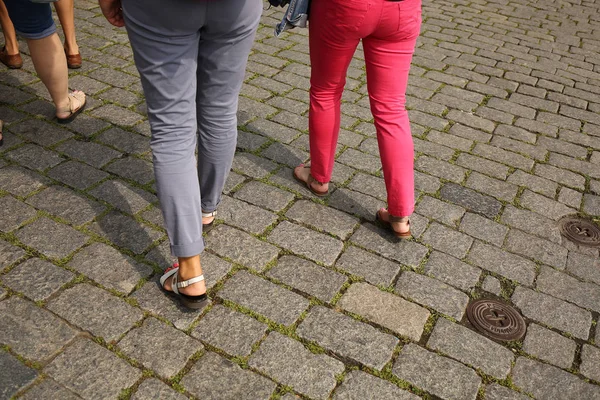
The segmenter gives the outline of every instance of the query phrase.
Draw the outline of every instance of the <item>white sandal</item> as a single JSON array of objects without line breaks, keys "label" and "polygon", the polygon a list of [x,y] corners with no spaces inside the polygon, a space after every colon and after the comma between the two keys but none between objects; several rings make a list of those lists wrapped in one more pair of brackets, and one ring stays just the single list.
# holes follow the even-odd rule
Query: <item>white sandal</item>
[{"label": "white sandal", "polygon": [[[193,296],[187,295],[179,292],[179,288],[184,288],[196,283],[203,281],[205,279],[203,275],[198,276],[184,281],[178,282],[179,276],[178,277],[179,265],[175,263],[172,267],[168,268],[160,279],[161,288],[166,291],[175,294],[179,296],[184,306],[194,309],[199,309],[204,307],[208,299],[207,292],[201,295]],[[166,281],[172,276],[172,292],[166,290],[164,286]]]},{"label": "white sandal", "polygon": [[212,222],[206,224],[202,224],[203,233],[204,232],[209,232],[214,226],[215,219],[216,219],[217,212],[216,210],[211,212],[205,213],[207,212],[202,211],[202,218],[216,217],[211,221]]}]

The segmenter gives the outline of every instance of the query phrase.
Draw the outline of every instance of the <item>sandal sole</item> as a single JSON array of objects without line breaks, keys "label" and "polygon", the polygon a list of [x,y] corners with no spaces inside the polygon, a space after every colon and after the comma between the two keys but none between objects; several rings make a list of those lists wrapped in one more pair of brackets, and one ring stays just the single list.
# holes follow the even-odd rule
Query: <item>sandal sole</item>
[{"label": "sandal sole", "polygon": [[376,214],[376,221],[378,221],[383,225],[387,227],[388,229],[392,231],[395,236],[400,239],[407,240],[412,238],[412,234],[410,230],[410,229],[406,232],[398,232],[394,230],[389,222],[384,220],[380,217],[379,211],[377,211]]},{"label": "sandal sole", "polygon": [[320,192],[313,189],[308,182],[303,180],[296,175],[295,171],[294,170],[293,175],[293,176],[295,180],[301,183],[308,188],[308,190],[316,196],[319,197],[325,197],[329,194],[329,190],[328,190],[324,192]]},{"label": "sandal sole", "polygon": [[87,103],[87,100],[83,105],[69,116],[70,117],[64,118],[60,118],[56,117],[58,123],[63,124],[68,123],[74,120],[76,116],[80,114],[85,108]]}]

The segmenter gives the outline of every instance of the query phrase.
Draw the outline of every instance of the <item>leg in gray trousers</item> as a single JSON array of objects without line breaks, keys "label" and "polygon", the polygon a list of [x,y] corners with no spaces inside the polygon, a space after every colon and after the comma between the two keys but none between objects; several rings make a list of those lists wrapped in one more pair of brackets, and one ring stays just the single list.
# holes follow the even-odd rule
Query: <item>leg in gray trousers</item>
[{"label": "leg in gray trousers", "polygon": [[[173,254],[178,257],[190,257],[200,254],[203,250],[201,211],[210,212],[215,210],[220,201],[223,188],[231,166],[236,146],[238,97],[244,75],[247,59],[262,10],[262,0],[123,0],[122,4],[127,30],[145,94],[152,134],[151,145],[158,194]],[[198,148],[197,163],[194,153],[197,144]]]}]

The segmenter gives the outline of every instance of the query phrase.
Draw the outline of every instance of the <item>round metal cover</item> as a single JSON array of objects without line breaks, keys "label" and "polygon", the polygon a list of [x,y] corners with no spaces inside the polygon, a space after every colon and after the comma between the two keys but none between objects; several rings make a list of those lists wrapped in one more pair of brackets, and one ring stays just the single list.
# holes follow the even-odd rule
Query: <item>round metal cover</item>
[{"label": "round metal cover", "polygon": [[472,325],[480,332],[491,338],[505,341],[522,339],[526,332],[526,327],[525,322],[521,315],[511,306],[496,300],[488,299],[480,299],[469,304],[467,308],[467,316]]},{"label": "round metal cover", "polygon": [[564,217],[560,222],[561,234],[566,238],[579,245],[589,247],[600,247],[600,227],[591,221],[584,219],[573,217]]}]

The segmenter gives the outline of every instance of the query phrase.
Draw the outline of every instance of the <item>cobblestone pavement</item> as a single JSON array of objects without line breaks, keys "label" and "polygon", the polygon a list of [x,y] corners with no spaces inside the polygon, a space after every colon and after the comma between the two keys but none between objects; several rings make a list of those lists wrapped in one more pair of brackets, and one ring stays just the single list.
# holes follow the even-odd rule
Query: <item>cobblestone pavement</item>
[{"label": "cobblestone pavement", "polygon": [[[22,70],[0,70],[0,116],[8,122],[0,164],[0,399],[149,399],[487,399],[600,399],[600,265],[598,249],[578,248],[561,238],[557,221],[564,215],[600,216],[600,0],[544,1],[425,1],[424,22],[411,74],[408,103],[416,148],[417,209],[411,222],[417,238],[400,244],[374,223],[374,212],[385,203],[385,192],[366,90],[362,53],[358,51],[349,71],[334,179],[335,190],[322,201],[293,181],[290,168],[308,159],[307,112],[309,76],[307,30],[295,30],[278,40],[272,32],[282,10],[265,10],[240,100],[238,149],[221,208],[217,227],[207,235],[207,250],[203,257],[212,303],[199,312],[185,311],[159,290],[156,279],[171,262],[154,188],[142,92],[125,32],[107,24],[94,1],[77,0],[76,20],[84,67],[71,73],[71,86],[89,94],[89,108],[65,128],[52,122],[53,109],[27,55]],[[523,341],[495,342],[467,327],[466,303],[479,297],[497,297],[515,305],[527,320],[527,333]]]}]

